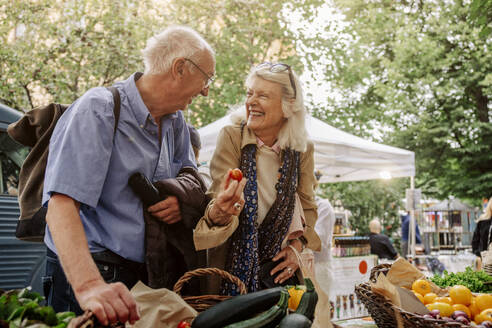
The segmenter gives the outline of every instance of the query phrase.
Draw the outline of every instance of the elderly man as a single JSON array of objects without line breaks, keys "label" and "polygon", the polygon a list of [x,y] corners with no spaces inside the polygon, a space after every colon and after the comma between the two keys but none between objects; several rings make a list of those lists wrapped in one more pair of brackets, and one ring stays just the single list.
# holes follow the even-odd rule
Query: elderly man
[{"label": "elderly man", "polygon": [[[142,277],[145,270],[145,226],[142,203],[126,182],[133,173],[140,172],[153,181],[175,178],[184,167],[196,168],[188,131],[182,113],[197,95],[207,96],[215,71],[214,51],[200,35],[190,28],[173,26],[150,38],[143,52],[145,71],[135,73],[126,80],[115,84],[121,99],[121,110],[116,133],[113,131],[115,124],[113,96],[107,89],[100,87],[90,90],[71,105],[58,121],[50,142],[50,150],[45,178],[43,204],[48,207],[45,241],[48,248],[45,282],[50,289],[46,299],[57,311],[72,311],[91,310],[103,325],[119,321],[132,323],[139,319],[136,303],[128,290]],[[180,205],[176,197],[170,196],[146,209],[153,217],[167,224],[172,224],[181,221]]]},{"label": "elderly man", "polygon": [[378,219],[373,219],[375,220],[370,221],[369,225],[370,233],[370,242],[371,254],[379,255],[378,256],[379,259],[388,259],[392,260],[397,258],[398,254],[395,250],[391,242],[387,236],[381,233],[381,225]]}]

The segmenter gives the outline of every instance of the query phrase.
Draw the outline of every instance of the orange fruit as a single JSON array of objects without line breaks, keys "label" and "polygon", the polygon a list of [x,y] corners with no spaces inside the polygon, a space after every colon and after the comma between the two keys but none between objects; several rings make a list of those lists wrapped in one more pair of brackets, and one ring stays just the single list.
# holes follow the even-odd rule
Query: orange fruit
[{"label": "orange fruit", "polygon": [[471,313],[470,309],[466,306],[462,304],[453,304],[452,307],[454,311],[461,311],[465,312],[468,316],[470,319],[471,317]]},{"label": "orange fruit", "polygon": [[484,321],[492,321],[492,309],[485,309],[487,310],[483,310],[480,314],[475,315],[474,321],[478,324],[482,323]]},{"label": "orange fruit", "polygon": [[424,297],[420,294],[416,292],[413,292],[418,299],[424,304],[425,304],[424,301]]},{"label": "orange fruit", "polygon": [[440,315],[443,317],[447,317],[451,316],[454,311],[452,306],[450,304],[446,303],[438,302],[434,302],[436,303],[433,303],[426,305],[429,310],[431,311],[436,309],[440,311]]},{"label": "orange fruit", "polygon": [[470,290],[465,286],[461,285],[456,285],[452,287],[451,287],[449,291],[449,294],[451,298],[455,304],[462,304],[467,306],[471,304],[472,298],[472,294]]},{"label": "orange fruit", "polygon": [[476,304],[474,299],[473,298],[472,302],[468,307],[471,313],[471,314],[470,318],[473,319],[476,315],[480,313],[480,311]]},{"label": "orange fruit", "polygon": [[424,295],[424,304],[426,304],[433,303],[435,299],[436,297],[437,299],[437,295],[435,293],[431,292],[432,293],[428,293]]},{"label": "orange fruit", "polygon": [[484,321],[488,321],[487,316],[481,314],[477,314],[474,318],[474,320],[476,324],[480,324]]},{"label": "orange fruit", "polygon": [[481,294],[477,296],[476,295],[475,302],[476,305],[480,311],[483,311],[487,309],[492,308],[492,295],[488,294]]},{"label": "orange fruit", "polygon": [[453,303],[452,299],[449,297],[436,297],[434,300],[434,302],[437,302],[446,303],[450,305],[454,304]]},{"label": "orange fruit", "polygon": [[417,279],[419,280],[415,280],[412,285],[412,290],[422,295],[423,295],[430,293],[432,291],[431,288],[430,282],[424,279]]}]

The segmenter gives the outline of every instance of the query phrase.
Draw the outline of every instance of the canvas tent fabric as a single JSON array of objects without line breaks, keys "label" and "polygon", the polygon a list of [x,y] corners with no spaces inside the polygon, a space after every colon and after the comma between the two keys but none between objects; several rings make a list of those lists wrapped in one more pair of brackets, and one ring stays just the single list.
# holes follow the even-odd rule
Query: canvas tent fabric
[{"label": "canvas tent fabric", "polygon": [[[415,175],[415,165],[414,152],[369,141],[342,131],[331,126],[318,119],[311,116],[306,116],[306,127],[311,139],[314,143],[315,155],[315,169],[320,170],[323,174],[319,183],[381,179],[382,172],[391,177],[407,177]],[[207,162],[211,160],[215,147],[217,137],[222,127],[232,124],[229,116],[229,114],[206,126],[199,129],[202,145],[200,152],[200,162]]]}]

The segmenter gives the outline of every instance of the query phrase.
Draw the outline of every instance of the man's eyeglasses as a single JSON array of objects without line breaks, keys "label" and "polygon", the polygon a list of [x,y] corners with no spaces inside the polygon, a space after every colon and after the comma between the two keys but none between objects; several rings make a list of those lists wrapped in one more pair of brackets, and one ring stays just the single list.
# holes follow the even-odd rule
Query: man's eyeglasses
[{"label": "man's eyeglasses", "polygon": [[259,64],[256,68],[260,69],[263,68],[269,68],[269,71],[273,73],[280,73],[288,70],[289,74],[289,78],[291,83],[291,86],[294,92],[294,96],[293,99],[296,99],[296,96],[297,92],[293,74],[291,68],[291,66],[284,63],[277,63],[266,62]]},{"label": "man's eyeglasses", "polygon": [[214,82],[215,78],[214,76],[210,76],[205,72],[195,63],[190,59],[186,58],[184,58],[185,60],[189,62],[193,65],[205,76],[206,76],[207,80],[206,84],[205,84],[204,88],[207,88]]}]

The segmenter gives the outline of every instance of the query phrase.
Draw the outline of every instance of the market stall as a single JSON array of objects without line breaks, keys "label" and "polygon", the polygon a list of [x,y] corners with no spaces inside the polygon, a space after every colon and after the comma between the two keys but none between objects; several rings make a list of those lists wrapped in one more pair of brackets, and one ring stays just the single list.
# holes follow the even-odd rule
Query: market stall
[{"label": "market stall", "polygon": [[366,256],[335,257],[332,262],[333,277],[332,280],[333,282],[330,288],[330,293],[329,297],[332,304],[334,320],[356,317],[367,315],[367,312],[355,294],[355,286],[368,280],[369,278],[371,269],[378,264],[378,258],[374,255],[364,255]]},{"label": "market stall", "polygon": [[392,264],[379,265],[373,268],[369,281],[356,286],[356,293],[366,307],[379,328],[408,327],[430,328],[439,327],[456,328],[479,327],[487,328],[492,326],[492,299],[491,288],[492,278],[482,271],[475,271],[468,269],[463,272],[446,274],[442,277],[438,276],[428,278],[420,271],[404,259],[400,258]]},{"label": "market stall", "polygon": [[423,209],[424,216],[423,219],[423,228],[424,238],[430,241],[429,243],[432,250],[440,251],[441,250],[448,250],[456,252],[465,249],[470,249],[473,231],[475,226],[475,220],[478,210],[462,202],[458,199],[446,199],[444,201]]}]

